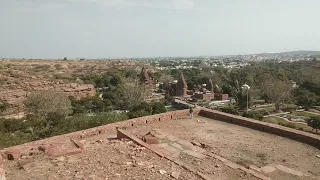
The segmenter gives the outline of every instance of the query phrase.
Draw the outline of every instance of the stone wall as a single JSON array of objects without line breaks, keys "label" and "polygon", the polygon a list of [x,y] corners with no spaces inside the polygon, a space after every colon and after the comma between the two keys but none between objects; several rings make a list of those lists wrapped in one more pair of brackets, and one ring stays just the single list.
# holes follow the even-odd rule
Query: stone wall
[{"label": "stone wall", "polygon": [[215,94],[210,92],[211,93],[207,93],[197,92],[194,94],[194,98],[202,100],[209,101],[213,99],[214,99],[215,95],[214,97]]},{"label": "stone wall", "polygon": [[214,95],[214,99],[217,100],[221,100],[219,101],[224,100],[228,100],[229,96],[228,98],[228,94],[215,93]]},{"label": "stone wall", "polygon": [[[21,153],[27,152],[33,148],[37,148],[42,145],[53,144],[62,142],[67,140],[71,138],[74,139],[81,139],[86,137],[93,136],[99,134],[104,134],[110,132],[116,132],[116,127],[123,128],[137,126],[147,123],[156,123],[160,121],[164,121],[172,119],[181,119],[188,118],[189,116],[188,110],[179,110],[165,113],[142,117],[120,122],[97,127],[67,134],[53,137],[20,145],[3,149],[0,152],[3,155],[5,151],[18,151]],[[243,117],[233,115],[217,111],[204,108],[202,109],[194,108],[194,116],[200,115],[209,118],[226,122],[242,126],[261,131],[274,134],[285,137],[305,143],[313,146],[320,149],[320,136],[297,130],[273,124],[263,122]]]},{"label": "stone wall", "polygon": [[[179,110],[177,111],[173,111],[165,113],[141,117],[128,120],[97,127],[80,131],[53,137],[41,140],[31,142],[20,145],[7,148],[0,150],[0,154],[4,154],[5,151],[14,151],[19,150],[21,153],[26,152],[33,148],[37,149],[40,145],[53,144],[57,142],[59,142],[64,141],[69,138],[81,139],[86,137],[93,136],[99,134],[104,134],[108,132],[116,132],[116,127],[122,128],[136,126],[147,123],[154,123],[171,119],[175,119],[188,118],[189,116],[188,110]],[[197,115],[200,111],[200,109],[194,109],[194,115]]]},{"label": "stone wall", "polygon": [[213,119],[242,126],[261,131],[277,135],[288,138],[308,144],[317,148],[320,148],[320,136],[302,131],[274,124],[264,122],[251,119],[243,117],[225,113],[205,108],[200,111],[199,115],[202,116]]}]

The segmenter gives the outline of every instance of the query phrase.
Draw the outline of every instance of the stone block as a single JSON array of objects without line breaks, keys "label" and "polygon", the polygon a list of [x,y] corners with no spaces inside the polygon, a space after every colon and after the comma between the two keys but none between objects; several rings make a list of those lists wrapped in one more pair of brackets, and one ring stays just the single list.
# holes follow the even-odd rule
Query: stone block
[{"label": "stone block", "polygon": [[51,150],[53,151],[49,151],[48,154],[48,155],[53,157],[68,156],[78,154],[82,152],[82,149],[78,148],[66,149],[68,150],[60,151],[59,149],[55,150],[55,149],[55,148]]},{"label": "stone block", "polygon": [[182,151],[185,153],[196,158],[203,159],[207,158],[206,157],[206,156],[200,153],[190,150],[184,150],[186,151]]},{"label": "stone block", "polygon": [[84,144],[82,143],[77,139],[71,138],[70,140],[72,141],[77,148],[84,149]]},{"label": "stone block", "polygon": [[20,158],[21,154],[19,150],[9,150],[11,151],[6,151],[5,154],[7,155],[7,159],[10,160],[18,160]]},{"label": "stone block", "polygon": [[25,166],[33,161],[30,159],[19,159],[17,163],[18,163],[18,167],[22,169],[25,169]]},{"label": "stone block", "polygon": [[48,153],[53,146],[52,144],[43,144],[37,148],[39,149],[37,150],[44,152],[44,153]]},{"label": "stone block", "polygon": [[297,176],[303,176],[303,173],[299,171],[292,169],[282,165],[277,165],[276,167],[277,169],[290,174]]},{"label": "stone block", "polygon": [[158,144],[158,139],[156,137],[149,135],[147,135],[143,137],[143,141],[148,144]]}]

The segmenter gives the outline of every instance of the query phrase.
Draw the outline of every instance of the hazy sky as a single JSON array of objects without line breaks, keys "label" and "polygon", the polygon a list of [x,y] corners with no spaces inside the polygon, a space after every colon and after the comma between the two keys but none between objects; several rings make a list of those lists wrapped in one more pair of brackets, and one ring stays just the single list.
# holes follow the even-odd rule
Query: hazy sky
[{"label": "hazy sky", "polygon": [[74,58],[81,57],[90,58],[135,57],[180,56],[218,55],[255,53],[268,52],[278,52],[296,50],[320,50],[320,0],[0,0],[0,57],[35,58],[61,58],[65,56]]}]

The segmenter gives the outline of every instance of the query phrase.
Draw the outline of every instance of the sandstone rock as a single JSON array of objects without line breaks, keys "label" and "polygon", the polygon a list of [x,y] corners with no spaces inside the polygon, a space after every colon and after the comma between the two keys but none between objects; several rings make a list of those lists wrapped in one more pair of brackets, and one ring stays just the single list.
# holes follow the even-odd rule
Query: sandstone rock
[{"label": "sandstone rock", "polygon": [[299,171],[297,171],[282,165],[277,165],[276,168],[284,172],[298,176],[303,176],[303,173]]},{"label": "sandstone rock", "polygon": [[175,179],[179,179],[180,173],[181,172],[172,172],[171,174],[171,178],[172,177]]},{"label": "sandstone rock", "polygon": [[137,165],[142,166],[146,164],[143,162],[138,162]]},{"label": "sandstone rock", "polygon": [[27,170],[26,169],[26,165],[32,162],[32,160],[30,159],[19,159],[17,163],[18,163],[18,167],[21,169]]},{"label": "sandstone rock", "polygon": [[72,141],[77,148],[84,149],[84,144],[80,141],[77,139],[71,139],[73,138],[69,139]]},{"label": "sandstone rock", "polygon": [[151,132],[147,133],[145,136],[144,135],[142,139],[145,143],[150,144],[158,144],[158,139],[155,137],[153,132]]},{"label": "sandstone rock", "polygon": [[101,140],[97,140],[96,142],[101,144],[102,143],[105,141]]},{"label": "sandstone rock", "polygon": [[192,144],[196,146],[199,146],[200,148],[201,144],[200,143],[195,141],[191,141]]},{"label": "sandstone rock", "polygon": [[8,160],[16,160],[20,158],[21,154],[19,150],[9,150],[11,151],[7,151],[4,153],[8,155],[7,156]]},{"label": "sandstone rock", "polygon": [[63,156],[59,156],[61,157],[58,157],[55,159],[61,162],[65,161],[65,157]]},{"label": "sandstone rock", "polygon": [[150,165],[146,167],[149,169],[154,168],[154,165]]},{"label": "sandstone rock", "polygon": [[261,168],[261,170],[262,172],[268,174],[266,173],[270,173],[276,170],[276,168],[272,166],[265,166]]}]

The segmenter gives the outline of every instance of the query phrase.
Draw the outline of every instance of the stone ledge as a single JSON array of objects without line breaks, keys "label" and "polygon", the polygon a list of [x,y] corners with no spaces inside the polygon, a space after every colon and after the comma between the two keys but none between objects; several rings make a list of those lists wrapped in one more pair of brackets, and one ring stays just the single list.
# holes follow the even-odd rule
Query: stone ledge
[{"label": "stone ledge", "polygon": [[199,115],[205,117],[229,123],[234,124],[245,127],[264,132],[284,137],[301,142],[307,144],[308,144],[317,148],[320,149],[320,136],[313,134],[289,128],[274,124],[264,122],[239,116],[234,115],[221,112],[205,108],[203,108],[199,113]]},{"label": "stone ledge", "polygon": [[[131,119],[115,123],[105,125],[97,127],[79,131],[71,133],[58,136],[56,136],[44,139],[23,144],[11,147],[5,148],[1,150],[0,149],[0,154],[2,154],[6,151],[11,150],[18,150],[22,153],[24,151],[28,151],[32,148],[36,148],[36,149],[40,146],[44,144],[48,144],[57,142],[66,141],[66,139],[80,139],[92,136],[99,134],[103,134],[109,132],[115,132],[117,127],[128,127],[137,126],[148,123],[156,123],[156,122],[168,120],[173,119],[177,119],[185,117],[188,117],[188,110],[180,110],[176,111],[173,111],[165,113],[158,114],[147,116]],[[197,115],[200,111],[200,109],[195,109],[193,114]]]}]

